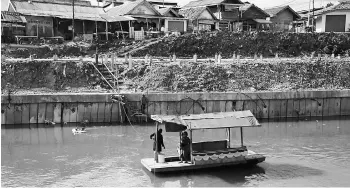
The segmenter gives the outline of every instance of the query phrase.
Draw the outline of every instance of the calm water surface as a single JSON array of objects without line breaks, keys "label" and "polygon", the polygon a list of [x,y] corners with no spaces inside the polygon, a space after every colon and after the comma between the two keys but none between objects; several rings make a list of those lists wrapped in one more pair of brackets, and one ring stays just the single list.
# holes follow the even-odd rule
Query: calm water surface
[{"label": "calm water surface", "polygon": [[[217,187],[238,186],[350,186],[350,117],[334,120],[312,120],[277,122],[262,122],[262,128],[244,128],[244,134],[245,144],[253,151],[265,154],[267,157],[266,161],[254,167],[230,167],[201,171],[160,175],[152,174],[142,167],[140,160],[146,157],[152,157],[152,140],[148,137],[155,129],[154,125],[131,126],[111,125],[90,125],[87,134],[73,135],[71,131],[72,126],[42,128],[32,125],[19,128],[1,126],[1,186],[6,187],[28,186],[43,187],[56,186],[61,187],[84,186],[92,187],[109,186],[120,186],[187,187],[213,186]],[[194,141],[225,139],[225,130],[206,130],[194,132]],[[176,146],[179,140],[177,133],[164,133],[166,150],[163,152],[167,155],[176,155]],[[232,131],[233,146],[240,143],[239,129]]]}]

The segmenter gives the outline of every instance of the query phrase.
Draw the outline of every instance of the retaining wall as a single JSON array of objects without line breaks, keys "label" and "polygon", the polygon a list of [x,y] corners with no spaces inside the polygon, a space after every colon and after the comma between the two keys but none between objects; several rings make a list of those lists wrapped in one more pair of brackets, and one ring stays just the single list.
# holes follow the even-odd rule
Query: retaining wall
[{"label": "retaining wall", "polygon": [[[145,96],[150,100],[147,109],[148,115],[159,114],[175,115],[178,114],[197,114],[207,112],[221,112],[237,110],[251,110],[254,115],[258,118],[279,118],[323,116],[325,117],[329,116],[350,115],[350,90],[339,90],[335,91],[306,91],[284,92],[264,92],[242,93],[151,93]],[[57,123],[72,122],[81,122],[84,120],[91,122],[125,122],[124,110],[120,104],[112,102],[110,97],[113,93],[85,93],[83,94],[56,94],[24,95],[11,95],[9,100],[9,95],[2,95],[1,100],[1,124],[16,124],[43,123],[47,120]],[[125,94],[132,109],[140,109],[141,92],[140,93]]]}]

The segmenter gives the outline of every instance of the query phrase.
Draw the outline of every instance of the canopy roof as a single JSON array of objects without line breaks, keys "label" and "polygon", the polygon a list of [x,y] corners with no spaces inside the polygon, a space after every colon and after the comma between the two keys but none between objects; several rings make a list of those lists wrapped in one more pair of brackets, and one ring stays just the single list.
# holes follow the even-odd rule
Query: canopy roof
[{"label": "canopy roof", "polygon": [[4,22],[8,22],[21,23],[25,23],[27,22],[25,18],[25,17],[20,14],[16,12],[1,11],[1,21]]},{"label": "canopy roof", "polygon": [[196,130],[197,129],[215,129],[224,128],[247,127],[257,127],[261,126],[249,109],[246,111],[225,112],[215,113],[198,114],[177,116],[171,115],[153,115],[150,117],[154,120],[165,124],[165,128],[167,132],[179,132],[188,129]]},{"label": "canopy roof", "polygon": [[[12,0],[13,3],[17,11],[18,12],[24,15],[31,16],[56,17],[64,19],[73,19],[73,8],[71,3],[62,1],[46,0],[47,1],[42,0],[42,1],[35,0],[30,2],[22,0]],[[112,15],[108,15],[104,12],[103,8],[95,6],[91,6],[89,1],[87,4],[82,3],[85,1],[77,1],[77,3],[74,7],[74,18],[81,20],[99,21],[106,22],[104,21],[111,22],[123,21],[136,20],[132,18],[127,16]]]}]

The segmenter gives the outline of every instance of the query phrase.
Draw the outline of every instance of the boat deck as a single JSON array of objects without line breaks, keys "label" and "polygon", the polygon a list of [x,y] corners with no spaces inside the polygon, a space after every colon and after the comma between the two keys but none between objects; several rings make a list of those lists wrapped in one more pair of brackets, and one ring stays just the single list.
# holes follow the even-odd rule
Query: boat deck
[{"label": "boat deck", "polygon": [[[141,160],[141,162],[145,168],[146,168],[151,172],[169,172],[174,171],[191,170],[207,168],[224,166],[242,164],[256,164],[265,160],[265,156],[258,154],[251,154],[246,156],[245,156],[243,160],[238,160],[234,162],[226,163],[216,163],[212,164],[198,165],[187,163],[181,163],[180,164],[178,160],[170,160],[169,162],[161,163],[156,163],[154,159],[155,158],[146,158]],[[170,157],[166,159],[174,159],[177,157]]]}]

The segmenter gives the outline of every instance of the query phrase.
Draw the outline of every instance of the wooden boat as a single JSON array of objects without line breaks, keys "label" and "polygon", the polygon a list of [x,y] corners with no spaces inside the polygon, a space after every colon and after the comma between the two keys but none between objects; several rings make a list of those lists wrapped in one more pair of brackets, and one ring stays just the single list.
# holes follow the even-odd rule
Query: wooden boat
[{"label": "wooden boat", "polygon": [[[261,126],[252,113],[248,109],[248,111],[223,112],[219,113],[211,113],[175,116],[159,115],[152,115],[151,118],[156,121],[156,132],[158,131],[159,123],[164,124],[166,132],[180,132],[180,138],[181,136],[181,132],[185,130],[189,131],[189,136],[191,141],[190,146],[191,159],[190,163],[179,163],[180,160],[178,156],[165,157],[164,161],[156,162],[154,158],[147,158],[141,159],[142,165],[151,172],[167,172],[176,171],[191,170],[241,164],[256,164],[265,161],[265,156],[256,153],[247,149],[247,147],[243,145],[243,127],[259,127]],[[222,129],[226,130],[227,136],[227,140],[221,140],[200,142],[192,143],[192,132],[200,129]],[[237,147],[230,147],[231,143],[230,136],[232,128],[240,128],[241,138],[241,146]]]}]

